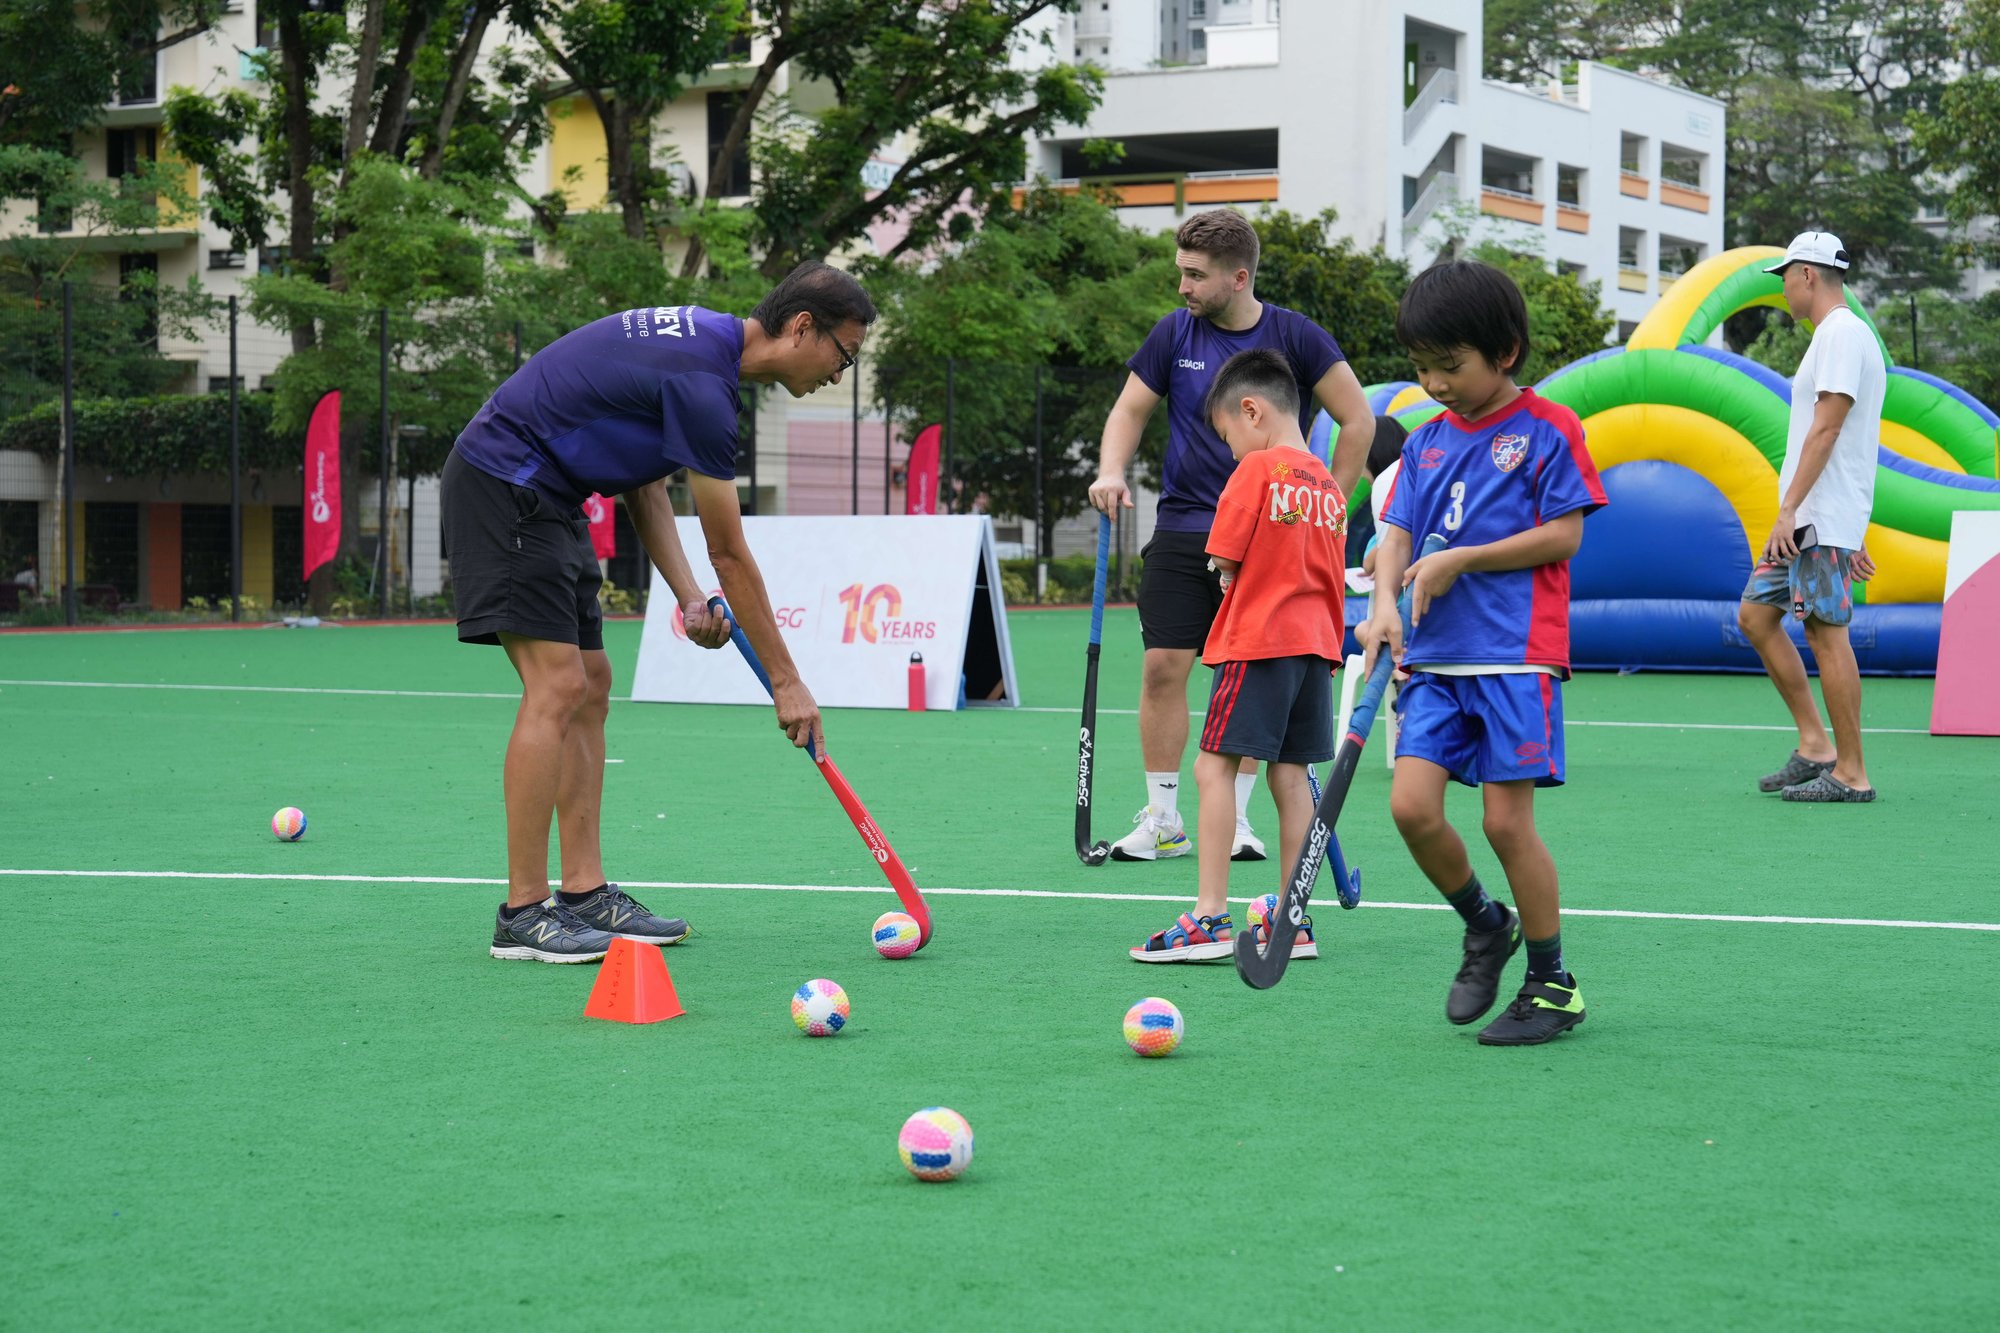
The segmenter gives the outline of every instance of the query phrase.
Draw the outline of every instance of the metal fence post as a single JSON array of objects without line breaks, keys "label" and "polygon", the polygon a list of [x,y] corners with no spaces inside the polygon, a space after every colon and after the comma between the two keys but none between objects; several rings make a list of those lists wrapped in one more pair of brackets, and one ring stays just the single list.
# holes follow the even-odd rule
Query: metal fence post
[{"label": "metal fence post", "polygon": [[858,482],[860,451],[859,444],[860,394],[859,377],[853,366],[848,372],[852,379],[851,450],[850,482],[851,498],[851,515],[859,516]]},{"label": "metal fence post", "polygon": [[63,307],[62,338],[62,405],[63,477],[61,489],[64,581],[64,623],[69,626],[77,625],[76,556],[74,545],[75,478],[76,462],[74,401],[73,284],[66,280],[62,286]]},{"label": "metal fence post", "polygon": [[242,536],[240,433],[238,377],[238,297],[232,294],[228,299],[229,341],[229,405],[231,544],[231,620],[238,623],[241,619],[243,543]]},{"label": "metal fence post", "polygon": [[943,464],[938,486],[939,513],[956,513],[956,496],[953,484],[954,454],[955,358],[948,357],[946,367],[945,408],[943,438]]},{"label": "metal fence post", "polygon": [[1036,599],[1039,604],[1045,600],[1048,570],[1044,524],[1043,414],[1044,401],[1043,367],[1038,364],[1035,368],[1034,469],[1034,529],[1036,572]]},{"label": "metal fence post", "polygon": [[380,616],[388,618],[390,602],[388,556],[389,544],[389,478],[391,446],[389,400],[389,313],[385,306],[378,312],[380,453],[378,460],[378,545],[376,564]]},{"label": "metal fence post", "polygon": [[884,512],[885,516],[891,514],[893,461],[892,456],[892,406],[890,398],[890,391],[885,380],[883,397],[884,419],[884,463],[883,482]]}]

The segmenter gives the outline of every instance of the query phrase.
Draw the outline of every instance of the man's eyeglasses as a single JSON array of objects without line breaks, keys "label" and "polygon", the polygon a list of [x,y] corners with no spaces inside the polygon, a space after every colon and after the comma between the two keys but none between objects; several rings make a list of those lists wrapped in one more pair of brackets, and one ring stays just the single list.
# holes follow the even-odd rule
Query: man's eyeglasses
[{"label": "man's eyeglasses", "polygon": [[836,370],[835,374],[843,374],[857,363],[858,357],[858,351],[850,352],[840,341],[837,337],[827,333],[828,339],[834,343],[842,358],[840,366]]}]

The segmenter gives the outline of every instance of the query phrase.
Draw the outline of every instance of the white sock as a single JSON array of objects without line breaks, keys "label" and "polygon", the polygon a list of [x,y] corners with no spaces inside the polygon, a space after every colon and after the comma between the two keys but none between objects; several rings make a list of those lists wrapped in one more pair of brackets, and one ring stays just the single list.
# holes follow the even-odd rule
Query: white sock
[{"label": "white sock", "polygon": [[1165,772],[1147,772],[1148,805],[1155,813],[1164,817],[1177,815],[1178,782],[1179,774],[1176,770]]},{"label": "white sock", "polygon": [[1235,793],[1237,818],[1239,822],[1247,821],[1247,808],[1256,780],[1256,772],[1247,773],[1239,772],[1235,779]]}]

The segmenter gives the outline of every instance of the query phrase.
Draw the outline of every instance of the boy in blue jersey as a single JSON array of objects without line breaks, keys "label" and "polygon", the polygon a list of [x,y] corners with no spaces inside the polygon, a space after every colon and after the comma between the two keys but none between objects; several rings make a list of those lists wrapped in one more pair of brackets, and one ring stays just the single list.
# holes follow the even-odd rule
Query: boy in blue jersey
[{"label": "boy in blue jersey", "polygon": [[[684,468],[718,579],[745,633],[769,672],[778,723],[794,744],[826,753],[819,712],[780,636],[760,572],[744,538],[735,479],[740,381],[781,384],[798,397],[838,380],[854,363],[876,311],[858,282],[823,264],[809,261],[789,274],[746,320],[688,305],[627,310],[579,328],[535,355],[498,389],[460,435],[442,473],[443,525],[461,641],[502,646],[524,687],[504,766],[509,893],[495,920],[491,957],[556,963],[597,962],[617,936],[667,946],[687,936],[685,921],[656,916],[605,879],[598,831],[611,672],[603,647],[599,571],[580,506],[592,492],[622,496],[640,541],[675,596],[689,640],[711,650],[729,641],[730,621],[710,612],[680,543],[664,478]],[[562,885],[553,899],[548,886],[548,835],[553,816],[559,835]]]},{"label": "boy in blue jersey", "polygon": [[[1190,731],[1186,684],[1221,604],[1222,591],[1205,549],[1219,498],[1236,465],[1204,411],[1213,380],[1229,357],[1252,348],[1272,348],[1284,357],[1300,390],[1302,431],[1309,428],[1315,406],[1324,408],[1342,427],[1329,471],[1343,495],[1352,489],[1369,449],[1375,423],[1358,380],[1331,336],[1307,316],[1257,299],[1253,290],[1260,242],[1249,222],[1234,210],[1216,209],[1191,216],[1175,234],[1183,307],[1162,318],[1127,364],[1131,374],[1104,427],[1098,476],[1089,489],[1090,503],[1106,515],[1135,506],[1125,476],[1149,417],[1165,398],[1170,420],[1155,534],[1144,550],[1138,605],[1144,651],[1139,723],[1148,799],[1131,832],[1113,844],[1112,857],[1128,862],[1184,856],[1191,848],[1178,807],[1179,771]],[[1231,856],[1238,860],[1264,860],[1265,850],[1246,817],[1257,765],[1246,759],[1236,781],[1237,817]]]},{"label": "boy in blue jersey", "polygon": [[[1447,410],[1410,435],[1382,515],[1375,569],[1379,587],[1412,590],[1412,630],[1406,645],[1393,597],[1384,596],[1358,633],[1371,664],[1384,645],[1411,674],[1400,693],[1401,723],[1391,801],[1393,817],[1416,862],[1465,922],[1462,964],[1447,995],[1447,1018],[1468,1025],[1492,1008],[1505,965],[1526,936],[1529,958],[1526,982],[1508,1008],[1478,1034],[1482,1045],[1531,1045],[1549,1041],[1585,1018],[1584,1002],[1562,956],[1557,868],[1534,823],[1534,789],[1564,782],[1561,682],[1569,676],[1569,560],[1581,543],[1584,517],[1606,501],[1575,414],[1513,383],[1530,350],[1527,311],[1519,288],[1498,268],[1453,261],[1418,274],[1400,302],[1395,329],[1425,390]],[[1484,830],[1513,892],[1515,910],[1491,900],[1472,869],[1465,843],[1444,817],[1447,780],[1483,788]],[[1414,541],[1435,532],[1448,539],[1447,549],[1411,564]]]}]

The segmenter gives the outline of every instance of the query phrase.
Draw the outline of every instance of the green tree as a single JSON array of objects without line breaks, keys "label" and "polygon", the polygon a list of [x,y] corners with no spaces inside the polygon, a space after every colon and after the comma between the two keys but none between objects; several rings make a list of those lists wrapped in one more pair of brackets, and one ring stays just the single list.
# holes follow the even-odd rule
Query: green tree
[{"label": "green tree", "polygon": [[1527,363],[1516,369],[1516,382],[1531,384],[1575,360],[1603,349],[1617,320],[1601,303],[1601,283],[1580,283],[1573,273],[1559,272],[1538,257],[1510,251],[1494,243],[1475,245],[1468,257],[1496,266],[1508,273],[1522,290],[1529,316],[1531,353]]},{"label": "green tree", "polygon": [[[1965,66],[1962,76],[1940,92],[1933,108],[1912,116],[1912,139],[1942,183],[1940,190],[1948,217],[1962,227],[2000,212],[2000,0],[1968,0],[1953,32],[1963,47]],[[1972,247],[1989,257],[1995,252],[1991,242]]]},{"label": "green tree", "polygon": [[135,89],[159,52],[204,32],[223,8],[223,0],[11,0],[0,8],[0,143],[70,152],[74,134],[97,124],[121,90]]},{"label": "green tree", "polygon": [[717,63],[742,25],[743,0],[576,0],[551,7],[534,24],[533,33],[540,50],[567,80],[567,86],[555,85],[553,91],[573,91],[587,98],[600,120],[606,137],[608,195],[619,208],[626,236],[642,240],[664,222],[664,211],[673,201],[669,179],[655,160],[653,124],[660,111],[684,89],[690,77]]},{"label": "green tree", "polygon": [[[746,84],[735,116],[711,161],[698,214],[722,208],[731,160],[750,141],[758,175],[749,207],[756,219],[755,240],[766,276],[778,277],[802,260],[827,256],[890,217],[907,227],[893,253],[923,253],[950,227],[968,228],[976,215],[1008,205],[1012,184],[1026,176],[1024,138],[1085,120],[1098,101],[1102,77],[1090,67],[1051,62],[1032,69],[1012,59],[1042,14],[1077,9],[1079,0],[968,0],[943,6],[931,0],[772,0],[755,11],[765,55]],[[779,70],[790,63],[794,85],[826,108],[802,115],[807,98],[795,95],[789,105],[773,106],[770,91]],[[706,248],[697,237],[683,260],[683,276],[701,273]],[[880,163],[883,179],[868,181],[865,171],[882,152],[902,157],[899,163]]]},{"label": "green tree", "polygon": [[1334,336],[1363,384],[1400,378],[1407,369],[1406,359],[1394,336],[1394,320],[1398,301],[1411,276],[1406,264],[1377,246],[1364,251],[1353,239],[1333,234],[1336,212],[1330,209],[1310,219],[1282,210],[1264,212],[1255,219],[1260,241],[1260,259],[1254,287],[1258,297],[1308,315]]},{"label": "green tree", "polygon": [[[884,306],[883,330],[872,343],[879,393],[897,420],[914,429],[946,419],[947,359],[955,363],[952,410],[955,492],[946,491],[947,505],[960,509],[983,491],[995,512],[1034,516],[1037,390],[1041,408],[1043,513],[1051,524],[1086,506],[1103,423],[1127,376],[1122,364],[1177,301],[1172,237],[1142,233],[1120,224],[1115,209],[1093,195],[1040,188],[1029,191],[1018,211],[999,212],[928,266],[881,264],[869,276]],[[1156,476],[1164,440],[1164,414],[1158,412],[1139,453],[1141,468]]]}]

